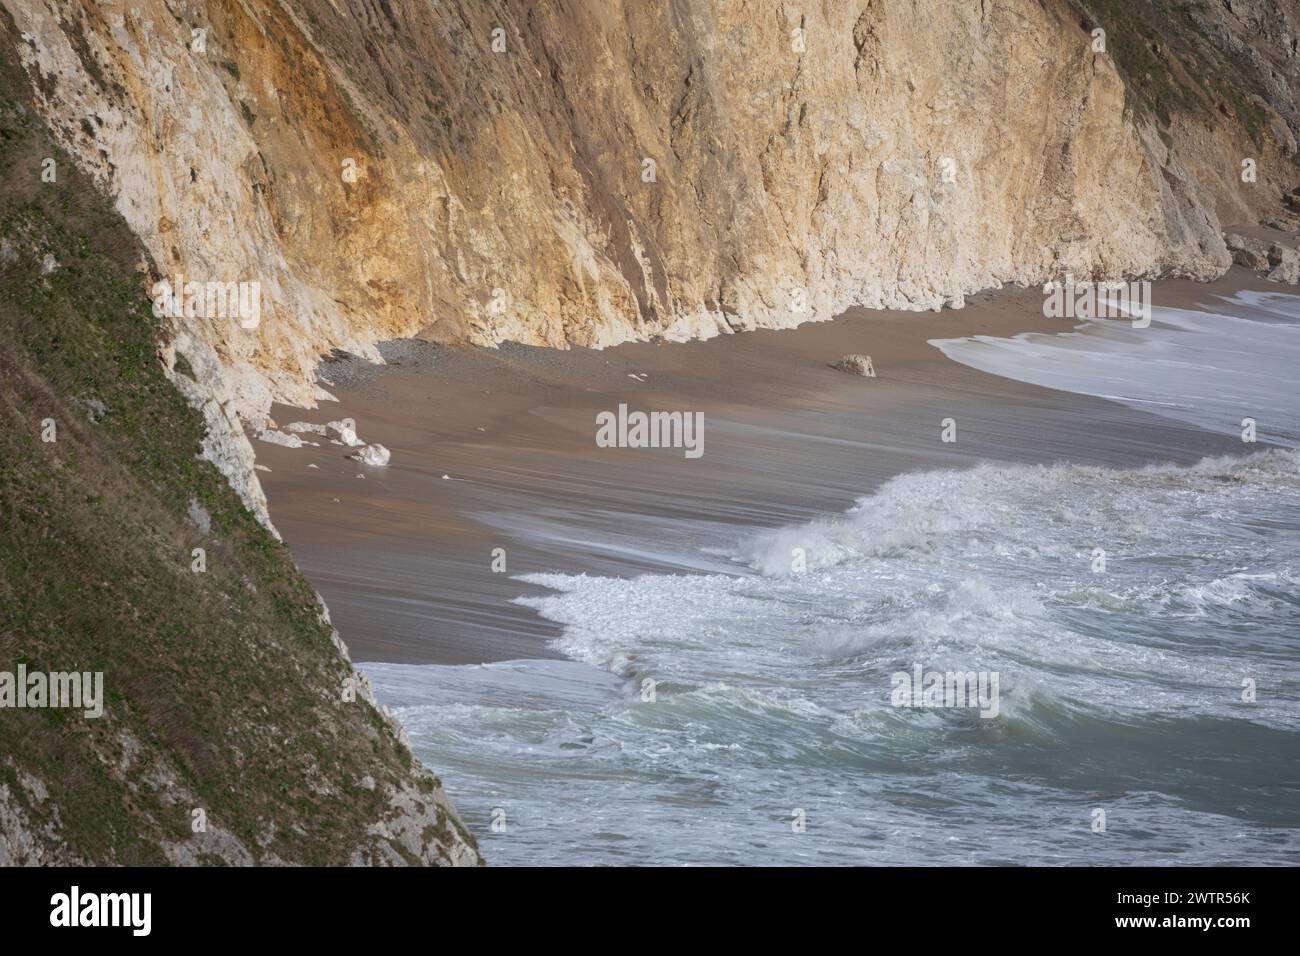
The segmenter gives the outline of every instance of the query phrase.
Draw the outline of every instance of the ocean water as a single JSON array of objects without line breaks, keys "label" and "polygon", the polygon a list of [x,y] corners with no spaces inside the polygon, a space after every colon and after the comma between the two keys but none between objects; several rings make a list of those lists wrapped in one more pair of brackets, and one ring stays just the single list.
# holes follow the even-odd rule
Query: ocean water
[{"label": "ocean water", "polygon": [[[521,601],[563,627],[555,646],[567,659],[457,667],[366,664],[380,697],[406,725],[419,756],[433,766],[494,864],[1300,864],[1300,451],[1277,447],[1183,467],[1157,465],[1135,470],[987,463],[965,470],[903,474],[861,498],[850,512],[776,530],[732,530],[678,520],[643,529],[648,553],[705,572],[646,574],[631,579],[557,574],[528,576],[547,591]],[[1292,371],[1267,365],[1294,345],[1295,300],[1242,300],[1236,332],[1220,332],[1196,316],[1158,314],[1142,375],[1107,384],[1132,342],[1115,326],[1071,336],[976,342],[976,353],[953,356],[989,368],[1014,360],[1017,377],[1043,374],[1079,392],[1165,405],[1182,421],[1231,420],[1248,404],[1278,439],[1296,433]],[[996,715],[962,699],[949,706],[900,706],[894,686],[916,670],[997,675]],[[1234,390],[1198,388],[1206,373],[1250,366],[1253,351],[1271,386],[1234,378]],[[1206,343],[1200,354],[1179,335]]]},{"label": "ocean water", "polygon": [[930,342],[952,359],[990,373],[1056,389],[1112,399],[1143,410],[1219,433],[1239,435],[1244,417],[1256,420],[1257,439],[1293,447],[1300,445],[1300,391],[1295,370],[1300,366],[1300,297],[1284,293],[1243,291],[1224,298],[1210,311],[1154,307],[1150,327],[1136,330],[1128,320],[1091,320],[1067,334],[1027,333],[1010,338],[979,336]]}]

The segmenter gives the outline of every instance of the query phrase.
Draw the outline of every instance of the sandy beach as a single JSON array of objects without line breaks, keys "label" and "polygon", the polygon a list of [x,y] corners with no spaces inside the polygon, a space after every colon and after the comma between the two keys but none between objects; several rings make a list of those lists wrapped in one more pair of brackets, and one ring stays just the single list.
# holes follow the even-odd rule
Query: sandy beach
[{"label": "sandy beach", "polygon": [[[1130,466],[1155,461],[1189,463],[1207,455],[1241,452],[1240,442],[1106,401],[1008,381],[947,360],[930,339],[1069,330],[1073,322],[1043,318],[1041,289],[1006,289],[973,297],[965,308],[934,313],[853,311],[832,322],[724,336],[704,342],[627,344],[601,351],[557,351],[508,345],[496,350],[449,347],[409,339],[385,345],[386,367],[346,358],[321,364],[321,384],[340,399],[313,411],[277,406],[278,423],[355,418],[360,438],[388,446],[393,460],[387,468],[362,467],[335,444],[289,449],[254,441],[274,520],[310,580],[320,589],[356,661],[467,663],[555,656],[547,645],[558,629],[513,599],[538,590],[514,579],[519,575],[550,571],[612,575],[708,569],[682,565],[680,557],[659,561],[643,531],[648,520],[677,516],[726,528],[778,526],[840,512],[890,477],[912,470],[969,466],[981,460]],[[688,460],[679,449],[597,448],[595,416],[623,403],[631,409],[703,412],[704,455]],[[1155,286],[1156,306],[1209,306],[1236,289],[1277,290],[1277,286],[1235,269],[1216,284],[1164,281]],[[862,379],[829,367],[847,352],[871,355],[878,377]],[[956,420],[956,442],[941,441],[941,421]],[[494,549],[504,549],[505,572],[493,571]]]},{"label": "sandy beach", "polygon": [[[1289,775],[1295,763],[1293,654],[1295,453],[1241,440],[1240,420],[1258,414],[1261,433],[1295,447],[1295,406],[1282,388],[1296,357],[1297,297],[1236,270],[1214,285],[1167,281],[1154,285],[1152,325],[1044,319],[1042,289],[1004,289],[943,313],[853,311],[832,322],[676,344],[634,343],[602,351],[456,348],[410,340],[386,344],[384,368],[339,356],[321,366],[320,382],[340,400],[310,413],[280,406],[278,423],[354,418],[360,438],[391,450],[388,467],[364,467],[328,441],[294,450],[256,442],[273,518],[382,700],[409,733],[415,755],[436,768],[488,859],[497,864],[956,864],[1295,861]],[[997,675],[997,719],[896,706],[891,691],[901,671]],[[703,415],[702,455],[685,448],[600,447],[598,421],[621,408]],[[870,354],[877,377],[860,377],[830,367],[847,353]],[[1089,824],[1100,806],[1124,836],[1100,845]],[[1243,675],[1270,689],[1252,706],[1240,701]]]}]

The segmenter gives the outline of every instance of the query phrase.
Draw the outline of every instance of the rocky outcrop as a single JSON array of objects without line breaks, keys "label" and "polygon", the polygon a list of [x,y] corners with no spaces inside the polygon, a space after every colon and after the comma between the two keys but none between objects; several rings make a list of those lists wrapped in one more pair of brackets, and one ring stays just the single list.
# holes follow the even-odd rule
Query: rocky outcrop
[{"label": "rocky outcrop", "polygon": [[1225,233],[1225,241],[1232,254],[1234,263],[1261,274],[1270,280],[1293,284],[1300,282],[1300,253],[1294,240],[1284,241],[1277,238],[1261,238],[1230,231]]},{"label": "rocky outcrop", "polygon": [[1266,276],[1276,281],[1293,284],[1300,283],[1300,252],[1295,248],[1275,243],[1270,249],[1269,260],[1270,270]]},{"label": "rocky outcrop", "polygon": [[267,428],[258,433],[259,440],[289,448],[299,448],[303,446],[303,440],[296,435]]},{"label": "rocky outcrop", "polygon": [[1234,263],[1254,271],[1263,271],[1269,267],[1268,242],[1236,233],[1228,232],[1225,235],[1225,243],[1232,256]]}]

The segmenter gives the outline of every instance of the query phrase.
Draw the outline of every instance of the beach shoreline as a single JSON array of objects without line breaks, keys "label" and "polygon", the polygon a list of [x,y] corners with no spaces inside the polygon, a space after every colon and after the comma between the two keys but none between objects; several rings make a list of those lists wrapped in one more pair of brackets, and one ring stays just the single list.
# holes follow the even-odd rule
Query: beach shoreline
[{"label": "beach shoreline", "polygon": [[[1243,452],[1239,441],[1101,399],[1055,391],[986,374],[947,359],[930,340],[976,335],[1007,337],[1026,332],[1067,332],[1076,322],[1042,317],[1042,290],[1010,288],[973,296],[964,309],[922,313],[851,311],[833,321],[683,343],[630,343],[601,351],[451,347],[406,340],[381,347],[390,364],[380,367],[349,358],[321,364],[320,383],[340,400],[311,411],[277,405],[272,414],[279,423],[355,418],[361,439],[384,444],[393,455],[387,468],[365,467],[322,437],[319,446],[291,449],[254,441],[273,518],[307,577],[321,592],[356,661],[416,664],[469,664],[558,656],[548,645],[560,629],[515,599],[543,591],[517,578],[546,571],[610,576],[719,570],[720,560],[703,553],[696,564],[658,540],[680,525],[716,530],[720,548],[736,530],[791,524],[841,512],[892,477],[917,470],[970,467],[982,461],[1086,464],[1124,468]],[[681,449],[599,448],[595,416],[620,407],[703,414],[703,456],[689,459]],[[1213,306],[1217,298],[1241,289],[1280,290],[1237,268],[1214,284],[1172,280],[1155,284],[1156,307]],[[861,379],[830,367],[848,353],[870,354],[878,377]]]}]

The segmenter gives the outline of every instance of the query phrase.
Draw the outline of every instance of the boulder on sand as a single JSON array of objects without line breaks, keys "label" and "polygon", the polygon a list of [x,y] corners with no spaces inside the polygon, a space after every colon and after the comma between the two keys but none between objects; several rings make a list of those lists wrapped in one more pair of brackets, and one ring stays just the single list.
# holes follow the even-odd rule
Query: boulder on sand
[{"label": "boulder on sand", "polygon": [[386,447],[380,444],[368,444],[360,448],[357,453],[349,457],[364,464],[374,466],[386,466],[390,459],[390,452]]},{"label": "boulder on sand", "polygon": [[1295,247],[1281,242],[1264,240],[1229,232],[1224,234],[1225,244],[1232,254],[1234,263],[1263,274],[1271,280],[1293,284],[1300,283],[1300,252]]},{"label": "boulder on sand", "polygon": [[327,424],[328,433],[329,437],[333,438],[350,447],[357,447],[365,444],[357,438],[355,428],[355,422],[351,419],[345,419],[340,421],[332,421]]},{"label": "boulder on sand", "polygon": [[1224,237],[1225,243],[1232,255],[1233,263],[1255,271],[1261,271],[1269,268],[1268,244],[1261,240],[1235,233],[1226,233]]},{"label": "boulder on sand", "polygon": [[1292,284],[1300,283],[1300,251],[1294,248],[1275,243],[1268,250],[1268,264],[1271,268],[1267,274],[1267,278]]},{"label": "boulder on sand", "polygon": [[291,423],[285,426],[285,430],[292,433],[309,433],[323,436],[328,436],[328,426],[307,422],[300,421]]},{"label": "boulder on sand", "polygon": [[302,440],[296,435],[268,429],[264,429],[257,436],[260,440],[290,448],[298,448],[302,446]]},{"label": "boulder on sand", "polygon": [[870,356],[855,354],[843,356],[833,367],[838,370],[863,377],[875,377],[875,373]]}]

